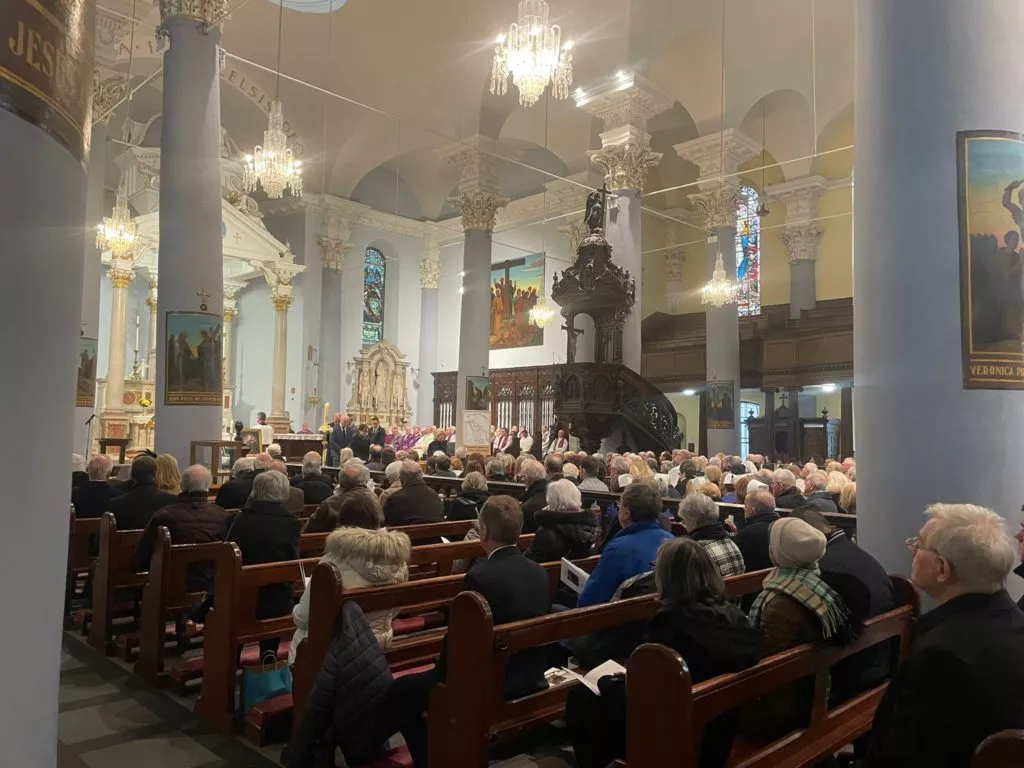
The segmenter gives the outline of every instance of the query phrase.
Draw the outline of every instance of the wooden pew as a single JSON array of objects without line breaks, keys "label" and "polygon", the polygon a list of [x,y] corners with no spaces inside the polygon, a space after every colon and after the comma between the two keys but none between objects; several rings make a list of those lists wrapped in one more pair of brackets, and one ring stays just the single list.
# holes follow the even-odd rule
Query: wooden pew
[{"label": "wooden pew", "polygon": [[1024,730],[1005,730],[990,736],[983,741],[976,751],[971,764],[971,768],[1021,768],[1024,764]]},{"label": "wooden pew", "polygon": [[[101,522],[100,518],[77,519],[72,505],[70,515],[65,604],[65,615],[70,617],[77,579],[84,575],[91,575],[97,557],[92,554],[91,544],[95,537],[98,538]],[[87,631],[90,612],[83,610],[78,626],[84,635]]]},{"label": "wooden pew", "polygon": [[[435,687],[431,695],[428,718],[429,734],[429,763],[447,768],[476,768],[487,765],[490,746],[563,716],[566,698],[575,682],[566,683],[508,702],[502,698],[507,661],[512,654],[567,639],[650,619],[659,607],[657,596],[653,594],[581,609],[576,609],[503,625],[495,626],[489,607],[481,595],[467,591],[457,597],[452,607],[448,635],[448,663],[445,682]],[[732,598],[759,591],[767,574],[767,569],[725,579],[727,595]],[[670,763],[651,763],[644,766],[665,765]]]},{"label": "wooden pew", "polygon": [[[334,638],[335,621],[345,601],[354,599],[365,613],[382,610],[401,609],[404,613],[452,605],[462,591],[463,574],[448,576],[383,587],[345,590],[338,569],[331,563],[322,563],[314,570],[310,585],[310,604],[308,634],[297,650],[293,678],[293,735],[297,732],[306,708],[307,701],[320,668]],[[447,629],[442,627],[413,636],[396,638],[385,654],[394,673],[429,663],[439,654]],[[550,593],[554,597],[560,583],[561,562],[542,564],[548,574]],[[595,556],[573,562],[589,574],[597,564],[599,557]]]},{"label": "wooden pew", "polygon": [[142,535],[142,530],[118,531],[113,513],[105,512],[100,521],[99,532],[100,542],[99,555],[95,564],[93,584],[92,619],[87,642],[94,648],[108,654],[114,652],[113,633],[113,623],[115,608],[115,591],[122,589],[140,589],[145,586],[148,574],[135,572],[133,560],[135,549]]},{"label": "wooden pew", "polygon": [[[627,666],[627,759],[616,763],[619,768],[668,765],[697,768],[703,727],[712,719],[776,689],[806,677],[814,676],[814,695],[809,724],[751,752],[742,746],[734,747],[734,759],[741,755],[742,768],[810,768],[870,730],[873,716],[887,683],[862,693],[829,711],[828,707],[829,669],[838,661],[870,647],[899,637],[899,659],[905,658],[911,643],[914,622],[920,611],[919,595],[909,581],[892,575],[897,608],[868,621],[861,637],[847,648],[826,644],[805,644],[768,657],[749,669],[693,685],[684,661],[673,649],[651,643],[636,649]],[[665,738],[666,733],[681,733],[681,738]]]}]

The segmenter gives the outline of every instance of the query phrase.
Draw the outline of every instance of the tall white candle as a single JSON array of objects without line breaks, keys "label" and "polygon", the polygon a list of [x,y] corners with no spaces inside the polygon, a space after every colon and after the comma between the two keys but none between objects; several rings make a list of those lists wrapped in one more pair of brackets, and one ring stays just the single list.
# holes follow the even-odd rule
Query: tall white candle
[{"label": "tall white candle", "polygon": [[135,328],[135,345],[134,349],[137,351],[139,349],[140,329],[140,317],[137,313],[136,317]]}]

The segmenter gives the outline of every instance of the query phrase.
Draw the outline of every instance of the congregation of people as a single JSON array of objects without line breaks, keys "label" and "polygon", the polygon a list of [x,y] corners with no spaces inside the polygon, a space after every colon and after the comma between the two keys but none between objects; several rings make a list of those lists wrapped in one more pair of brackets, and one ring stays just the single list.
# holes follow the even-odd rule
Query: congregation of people
[{"label": "congregation of people", "polygon": [[[494,428],[490,456],[456,447],[454,430],[434,427],[384,430],[377,421],[359,426],[340,413],[331,427],[328,466],[338,467],[336,479],[324,470],[320,453],[308,453],[291,479],[277,444],[237,461],[213,498],[211,471],[199,464],[180,471],[173,456],[138,456],[125,482],[111,482],[112,459],[102,453],[76,462],[72,502],[77,519],[113,513],[118,529],[143,529],[135,564],[145,571],[160,525],[168,528],[173,544],[235,541],[245,565],[298,559],[301,533],[328,533],[322,559],[338,567],[346,588],[399,584],[410,579],[411,538],[393,528],[449,520],[473,521],[465,539],[480,541],[480,556],[454,564],[465,586],[487,600],[495,625],[655,593],[659,610],[644,624],[516,654],[508,663],[503,693],[508,700],[546,688],[545,671],[575,658],[589,668],[610,659],[625,663],[639,643],[664,643],[684,657],[693,683],[752,667],[761,659],[808,642],[849,646],[869,621],[895,607],[893,585],[884,567],[836,524],[842,515],[857,515],[855,459],[772,466],[762,455],[694,457],[689,450],[589,453],[574,449],[568,431],[552,427],[533,437],[527,430]],[[921,531],[906,542],[911,580],[935,607],[921,617],[910,656],[896,669],[884,644],[850,656],[831,669],[829,701],[838,704],[890,679],[869,734],[854,745],[865,767],[968,766],[973,751],[987,735],[1006,728],[1024,728],[1024,604],[1011,601],[1005,584],[1013,571],[1024,578],[1024,522],[1015,540],[996,512],[968,504],[935,504],[923,511]],[[428,728],[425,716],[433,687],[445,679],[447,648],[431,669],[380,683],[373,722],[353,711],[351,680],[366,642],[391,647],[395,610],[367,613],[368,634],[343,629],[327,656],[298,738],[289,745],[289,766],[312,766],[325,741],[342,749],[351,765],[371,755],[395,733],[400,731],[417,768],[427,766]],[[568,694],[565,723],[579,768],[601,768],[626,755],[626,679],[620,675],[600,679],[600,696],[579,685]],[[700,746],[700,766],[724,766],[737,734],[769,740],[808,721],[814,680],[810,677],[711,720]],[[290,584],[263,588],[257,618],[292,616],[295,627],[289,653],[291,663],[309,631],[309,589],[296,601]],[[600,557],[579,594],[563,588],[552,602],[545,562]],[[768,571],[760,592],[741,601],[726,598],[725,578],[760,570]],[[213,566],[197,564],[189,569],[189,591],[212,592]],[[457,478],[461,489],[445,501],[429,478]],[[181,621],[187,632],[202,624],[203,605]],[[617,501],[585,504],[584,494],[619,493]],[[261,652],[277,648],[277,639],[261,640]],[[528,548],[517,546],[523,533],[535,534]],[[686,535],[672,535],[670,522],[681,523]],[[298,517],[312,504],[317,506],[303,524]]]}]

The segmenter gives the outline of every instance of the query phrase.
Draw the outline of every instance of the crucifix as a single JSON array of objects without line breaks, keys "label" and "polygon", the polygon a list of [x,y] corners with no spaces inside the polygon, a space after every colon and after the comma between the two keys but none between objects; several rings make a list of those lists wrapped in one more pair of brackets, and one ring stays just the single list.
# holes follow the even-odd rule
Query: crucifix
[{"label": "crucifix", "polygon": [[495,264],[491,264],[491,272],[498,270],[504,270],[504,285],[502,299],[502,324],[507,327],[510,324],[513,317],[513,294],[510,276],[511,269],[521,266],[525,266],[526,262],[526,258],[520,258],[516,259],[511,259]]},{"label": "crucifix", "polygon": [[575,361],[578,337],[585,332],[581,329],[576,329],[574,325],[574,318],[569,318],[566,324],[560,327],[567,332],[567,355],[566,364],[573,364]]}]

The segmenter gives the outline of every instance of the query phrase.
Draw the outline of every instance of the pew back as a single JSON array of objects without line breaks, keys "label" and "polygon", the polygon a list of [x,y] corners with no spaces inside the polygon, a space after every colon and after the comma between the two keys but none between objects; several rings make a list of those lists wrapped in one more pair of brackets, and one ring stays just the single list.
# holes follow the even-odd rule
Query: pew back
[{"label": "pew back", "polygon": [[97,557],[92,554],[92,542],[98,538],[101,522],[100,518],[77,519],[72,505],[70,514],[69,537],[66,584],[65,615],[70,615],[72,607],[72,601],[74,597],[76,579],[80,573],[91,572]]},{"label": "pew back", "polygon": [[113,513],[107,512],[100,518],[99,533],[99,554],[95,567],[93,585],[92,620],[87,641],[92,647],[105,653],[112,653],[114,648],[112,641],[115,591],[123,589],[136,589],[145,586],[147,576],[146,572],[136,573],[133,562],[135,549],[142,535],[142,530],[118,531]]},{"label": "pew back", "polygon": [[1019,768],[1024,765],[1024,730],[1007,730],[992,735],[985,739],[976,751],[970,768]]}]

